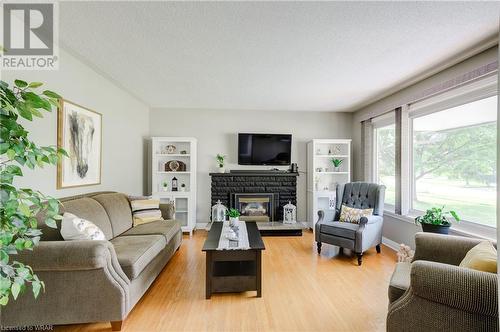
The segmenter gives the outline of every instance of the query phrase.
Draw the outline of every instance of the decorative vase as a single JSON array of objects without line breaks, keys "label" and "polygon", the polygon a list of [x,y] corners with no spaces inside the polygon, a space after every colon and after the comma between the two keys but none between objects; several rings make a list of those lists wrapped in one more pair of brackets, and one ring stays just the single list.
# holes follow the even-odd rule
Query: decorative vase
[{"label": "decorative vase", "polygon": [[425,232],[435,233],[442,234],[448,234],[451,225],[438,225],[422,223],[421,222],[422,230]]},{"label": "decorative vase", "polygon": [[225,173],[225,169],[222,165],[222,167],[219,166],[219,168],[218,172],[221,173]]},{"label": "decorative vase", "polygon": [[162,187],[162,189],[164,192],[168,192],[168,190],[169,192],[168,187],[164,187],[166,186]]},{"label": "decorative vase", "polygon": [[229,222],[231,226],[232,226],[236,225],[239,220],[239,217],[229,217]]},{"label": "decorative vase", "polygon": [[186,187],[181,186],[180,189],[181,192],[185,192],[186,191]]},{"label": "decorative vase", "polygon": [[338,167],[334,167],[334,172],[340,172],[340,166],[336,166]]}]

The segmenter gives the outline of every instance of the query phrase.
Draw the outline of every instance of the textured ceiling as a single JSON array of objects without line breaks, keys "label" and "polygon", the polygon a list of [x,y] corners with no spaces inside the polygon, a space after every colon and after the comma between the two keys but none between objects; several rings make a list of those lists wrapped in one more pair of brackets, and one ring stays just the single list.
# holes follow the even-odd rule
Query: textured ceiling
[{"label": "textured ceiling", "polygon": [[498,31],[499,3],[495,2],[288,2],[62,2],[60,6],[60,38],[63,46],[152,107],[196,109],[266,110],[342,111],[352,111],[454,55],[493,35]]}]

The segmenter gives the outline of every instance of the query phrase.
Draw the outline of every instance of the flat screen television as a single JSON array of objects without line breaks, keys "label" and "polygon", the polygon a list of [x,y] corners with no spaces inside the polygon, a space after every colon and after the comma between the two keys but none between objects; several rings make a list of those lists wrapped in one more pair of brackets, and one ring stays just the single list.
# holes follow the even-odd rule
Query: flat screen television
[{"label": "flat screen television", "polygon": [[270,165],[283,166],[290,165],[291,161],[291,149],[292,135],[286,134],[261,134],[239,133],[238,140],[238,165]]}]

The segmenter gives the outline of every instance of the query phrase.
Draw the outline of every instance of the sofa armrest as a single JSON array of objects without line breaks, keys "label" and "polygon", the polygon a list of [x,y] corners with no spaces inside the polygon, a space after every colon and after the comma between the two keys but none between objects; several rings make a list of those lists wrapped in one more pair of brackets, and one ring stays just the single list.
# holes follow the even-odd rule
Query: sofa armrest
[{"label": "sofa armrest", "polygon": [[483,240],[456,236],[420,232],[415,235],[415,241],[416,247],[413,261],[424,260],[437,262],[454,265],[459,265],[469,250],[482,241]]},{"label": "sofa armrest", "polygon": [[131,309],[131,283],[119,265],[114,248],[109,241],[42,241],[31,251],[24,251],[17,255],[13,255],[13,259],[20,261],[31,266],[34,271],[45,284],[45,292],[39,296],[35,302],[29,294],[20,297],[15,301],[10,302],[9,306],[2,308],[2,324],[9,326],[53,325],[123,320]]},{"label": "sofa armrest", "polygon": [[417,261],[412,263],[411,270],[411,274],[410,289],[415,295],[428,300],[461,310],[473,313],[498,317],[498,295],[497,276],[493,273],[484,272],[441,263],[426,261]]},{"label": "sofa armrest", "polygon": [[75,241],[42,241],[31,251],[25,250],[11,257],[14,259],[32,267],[34,271],[57,271],[80,270],[89,270],[102,268],[106,267],[114,254],[114,249],[108,241]]},{"label": "sofa armrest", "polygon": [[163,219],[168,220],[174,219],[175,207],[172,203],[161,203],[159,206]]}]

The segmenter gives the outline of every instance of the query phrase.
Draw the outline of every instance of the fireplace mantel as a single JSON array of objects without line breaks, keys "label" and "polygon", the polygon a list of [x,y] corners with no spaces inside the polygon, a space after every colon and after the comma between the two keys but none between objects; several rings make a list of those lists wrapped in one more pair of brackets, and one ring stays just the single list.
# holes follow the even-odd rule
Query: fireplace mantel
[{"label": "fireplace mantel", "polygon": [[274,171],[265,171],[253,172],[251,171],[247,173],[246,172],[228,173],[210,173],[208,174],[212,177],[236,177],[243,176],[248,177],[273,176],[295,177],[299,176],[299,173],[286,172]]}]

